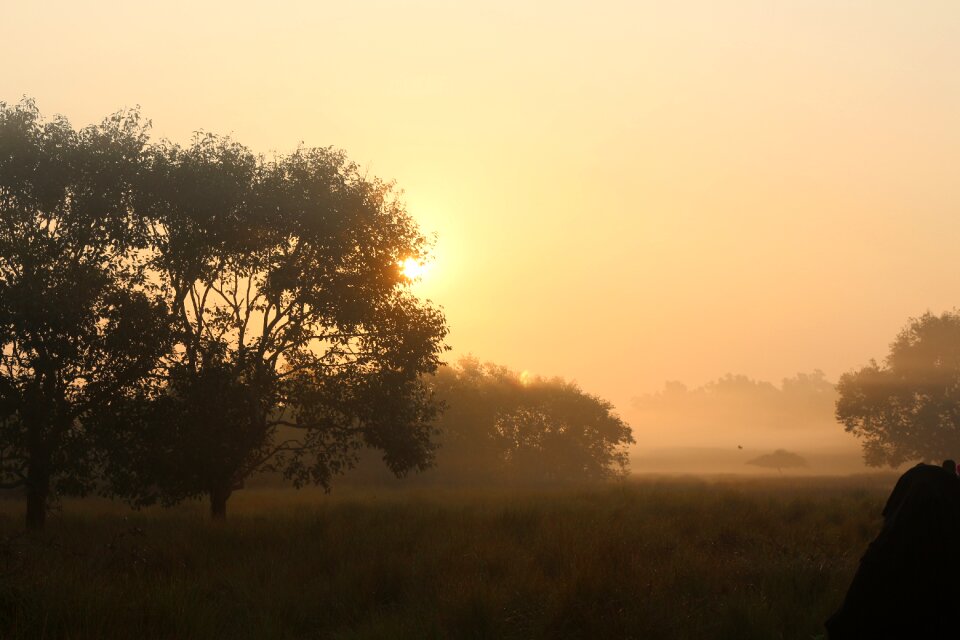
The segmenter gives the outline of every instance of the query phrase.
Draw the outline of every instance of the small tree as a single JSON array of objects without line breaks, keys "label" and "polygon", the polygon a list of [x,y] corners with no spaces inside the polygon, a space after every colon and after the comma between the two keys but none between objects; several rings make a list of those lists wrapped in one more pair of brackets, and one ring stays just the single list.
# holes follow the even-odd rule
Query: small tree
[{"label": "small tree", "polygon": [[801,468],[808,466],[806,460],[799,455],[782,449],[778,449],[772,453],[762,455],[746,462],[745,464],[761,467],[777,469],[778,472],[782,472],[782,469]]},{"label": "small tree", "polygon": [[860,370],[843,375],[838,382],[839,398],[836,405],[836,416],[846,430],[862,440],[865,462],[872,466],[888,465],[895,467],[909,460],[938,461],[945,458],[956,458],[960,449],[960,315],[955,311],[936,316],[929,312],[911,321],[899,334],[891,345],[889,354],[882,365],[874,361]]},{"label": "small tree", "polygon": [[90,488],[97,462],[91,428],[98,414],[111,411],[111,405],[143,383],[168,345],[167,314],[161,299],[144,278],[144,263],[138,259],[145,237],[131,209],[132,191],[146,134],[135,112],[117,115],[98,125],[75,131],[64,118],[44,123],[32,101],[11,106],[0,103],[0,433],[0,475],[4,487],[24,487],[27,499],[26,522],[30,528],[42,527],[51,493],[82,493]]},{"label": "small tree", "polygon": [[481,364],[474,359],[462,359],[457,367],[446,367],[439,372],[434,382],[438,398],[444,402],[445,412],[438,424],[441,434],[441,444],[437,457],[436,477],[458,481],[570,482],[614,477],[626,474],[628,455],[625,446],[633,442],[630,427],[615,414],[610,403],[583,391],[575,384],[561,380],[523,377],[502,367]]}]

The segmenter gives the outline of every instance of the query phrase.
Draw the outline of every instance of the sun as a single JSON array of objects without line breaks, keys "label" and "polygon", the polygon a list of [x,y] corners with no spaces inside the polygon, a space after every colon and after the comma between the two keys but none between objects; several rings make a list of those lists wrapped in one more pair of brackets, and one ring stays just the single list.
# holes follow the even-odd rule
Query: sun
[{"label": "sun", "polygon": [[427,265],[411,257],[404,260],[400,265],[402,275],[409,280],[417,280],[423,277],[427,271]]}]

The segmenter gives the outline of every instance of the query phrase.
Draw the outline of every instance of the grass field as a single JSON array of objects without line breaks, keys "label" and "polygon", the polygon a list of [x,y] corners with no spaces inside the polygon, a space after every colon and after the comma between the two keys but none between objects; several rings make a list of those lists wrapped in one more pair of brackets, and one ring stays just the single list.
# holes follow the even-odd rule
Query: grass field
[{"label": "grass field", "polygon": [[584,638],[811,638],[821,636],[823,620],[838,606],[862,552],[879,528],[879,510],[894,480],[888,476],[844,479],[696,480],[636,480],[613,486],[549,491],[343,490],[332,493],[247,489],[232,498],[227,523],[208,523],[204,504],[135,512],[102,501],[66,502],[41,535],[22,534],[19,502],[0,502],[0,637],[5,638]]}]

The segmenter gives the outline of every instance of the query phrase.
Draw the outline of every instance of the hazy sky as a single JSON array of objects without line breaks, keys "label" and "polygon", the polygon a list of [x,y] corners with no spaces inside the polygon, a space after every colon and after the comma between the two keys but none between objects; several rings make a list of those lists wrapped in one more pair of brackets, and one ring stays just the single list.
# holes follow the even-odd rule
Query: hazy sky
[{"label": "hazy sky", "polygon": [[585,389],[613,400],[629,419],[631,397],[657,389],[669,378],[697,385],[731,371],[770,381],[820,367],[832,378],[884,352],[907,318],[960,305],[960,71],[960,4],[954,0],[586,2],[371,2],[46,2],[2,1],[0,101],[33,95],[44,114],[62,113],[78,126],[139,103],[158,136],[184,141],[197,129],[230,134],[258,151],[289,151],[298,144],[341,147],[372,174],[399,182],[412,213],[438,238],[436,265],[420,290],[447,310],[455,356],[466,352],[521,370],[576,379]]}]

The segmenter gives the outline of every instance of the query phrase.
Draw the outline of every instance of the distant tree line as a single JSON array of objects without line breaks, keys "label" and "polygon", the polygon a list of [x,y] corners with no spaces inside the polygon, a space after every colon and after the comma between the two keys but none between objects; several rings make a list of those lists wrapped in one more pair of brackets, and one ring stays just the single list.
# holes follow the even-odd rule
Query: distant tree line
[{"label": "distant tree line", "polygon": [[294,484],[328,484],[332,476],[352,464],[360,448],[376,447],[396,474],[429,465],[433,453],[432,424],[439,407],[421,377],[437,368],[447,329],[442,312],[414,297],[398,265],[407,258],[422,259],[430,247],[389,184],[365,177],[340,151],[300,148],[291,154],[267,159],[226,138],[198,133],[190,145],[148,141],[148,128],[136,111],[120,113],[99,124],[76,130],[63,118],[43,120],[32,101],[0,106],[0,481],[5,488],[22,487],[27,497],[27,526],[41,527],[52,496],[96,491],[145,505],[207,495],[214,517],[224,517],[230,493],[258,469],[274,469]]},{"label": "distant tree line", "polygon": [[799,373],[795,376],[783,379],[779,387],[769,382],[756,380],[743,375],[728,375],[699,387],[690,388],[679,382],[667,382],[662,391],[634,399],[634,407],[658,427],[687,426],[721,429],[737,426],[765,429],[803,428],[820,425],[832,428],[834,408],[838,395],[835,387],[819,369],[809,373]]},{"label": "distant tree line", "polygon": [[[936,314],[928,312],[909,320],[890,345],[888,354],[880,363],[872,359],[867,366],[843,374],[834,387],[820,371],[784,379],[781,387],[740,376],[729,376],[692,390],[679,383],[668,383],[663,391],[636,399],[635,405],[654,426],[665,429],[672,426],[731,427],[744,424],[772,429],[832,424],[836,421],[861,442],[866,465],[898,467],[909,462],[922,461],[939,464],[946,459],[960,459],[960,311],[954,310]],[[782,468],[800,465],[782,450],[747,463]]]}]

